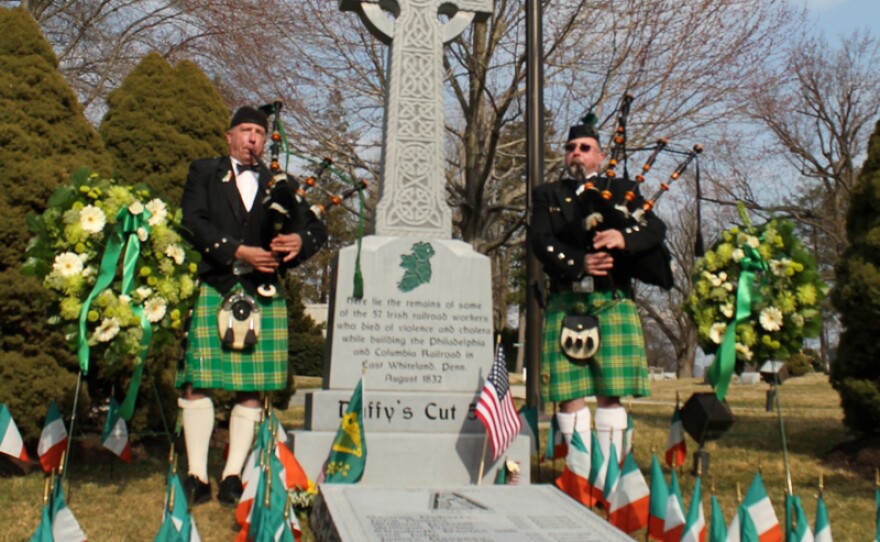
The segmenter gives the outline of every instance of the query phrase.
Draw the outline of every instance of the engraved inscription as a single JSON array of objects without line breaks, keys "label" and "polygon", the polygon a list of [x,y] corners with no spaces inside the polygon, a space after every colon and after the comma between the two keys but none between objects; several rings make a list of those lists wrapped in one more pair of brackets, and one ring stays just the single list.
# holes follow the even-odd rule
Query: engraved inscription
[{"label": "engraved inscription", "polygon": [[[371,386],[384,389],[443,390],[456,389],[473,390],[477,370],[486,365],[492,350],[491,339],[493,332],[489,309],[484,303],[471,301],[377,298],[358,299],[351,297],[344,299],[334,321],[334,355],[342,355],[353,360],[368,373]],[[447,415],[438,410],[436,416]]]}]

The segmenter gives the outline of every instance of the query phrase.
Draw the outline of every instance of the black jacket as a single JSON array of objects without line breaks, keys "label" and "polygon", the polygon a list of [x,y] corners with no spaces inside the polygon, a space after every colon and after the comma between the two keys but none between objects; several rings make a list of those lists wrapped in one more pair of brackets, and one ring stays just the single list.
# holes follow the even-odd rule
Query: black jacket
[{"label": "black jacket", "polygon": [[[550,279],[554,290],[569,290],[572,283],[584,278],[584,257],[595,250],[591,247],[594,231],[585,230],[584,219],[594,213],[600,213],[604,219],[595,231],[612,228],[621,231],[625,240],[626,249],[610,251],[614,258],[614,267],[611,274],[615,288],[628,290],[633,278],[668,289],[673,285],[669,254],[663,244],[666,230],[665,224],[651,212],[646,213],[642,224],[628,220],[596,191],[588,190],[576,196],[577,182],[569,180],[544,184],[534,187],[532,203],[532,248]],[[610,185],[612,196],[610,202],[622,202],[629,185],[615,178]],[[594,277],[595,288],[600,291],[609,289],[613,283],[606,278]],[[630,208],[634,209],[643,199],[638,196]],[[604,179],[596,179],[597,186],[604,187]]]},{"label": "black jacket", "polygon": [[[234,254],[240,245],[268,247],[275,234],[265,203],[271,178],[270,172],[261,165],[258,177],[259,186],[252,209],[248,212],[243,203],[236,185],[230,157],[195,160],[191,163],[182,198],[182,236],[198,250],[202,257],[198,270],[199,278],[225,294],[239,281],[252,294],[260,284],[275,283],[277,275],[257,272],[236,276],[232,273]],[[326,227],[309,209],[307,203],[301,201],[297,205],[291,221],[285,223],[281,233],[298,233],[302,238],[302,249],[295,259],[285,264],[284,269],[295,267],[313,255],[326,241]],[[289,177],[294,194],[298,187],[296,181]]]}]

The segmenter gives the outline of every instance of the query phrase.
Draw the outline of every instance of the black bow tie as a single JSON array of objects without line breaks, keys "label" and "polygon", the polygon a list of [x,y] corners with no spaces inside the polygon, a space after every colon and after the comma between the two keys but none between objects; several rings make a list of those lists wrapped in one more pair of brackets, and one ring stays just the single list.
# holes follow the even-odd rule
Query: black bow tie
[{"label": "black bow tie", "polygon": [[240,163],[236,165],[237,174],[239,174],[245,171],[251,171],[255,173],[259,173],[259,166],[256,164],[249,165]]}]

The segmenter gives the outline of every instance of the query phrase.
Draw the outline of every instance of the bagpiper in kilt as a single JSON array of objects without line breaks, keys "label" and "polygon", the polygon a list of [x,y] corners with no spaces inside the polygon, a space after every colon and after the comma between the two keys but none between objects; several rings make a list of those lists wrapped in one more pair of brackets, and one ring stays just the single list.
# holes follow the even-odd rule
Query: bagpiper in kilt
[{"label": "bagpiper in kilt", "polygon": [[[537,185],[532,192],[531,247],[549,279],[550,293],[546,301],[542,338],[541,390],[543,399],[560,403],[556,418],[560,432],[569,444],[575,432],[590,453],[592,415],[584,400],[586,396],[596,396],[595,432],[604,457],[608,461],[612,443],[620,461],[624,454],[622,438],[630,420],[620,401],[623,396],[644,396],[650,394],[643,331],[632,293],[633,279],[668,288],[673,285],[668,253],[663,245],[666,225],[650,211],[640,221],[630,220],[613,203],[622,201],[630,186],[617,177],[599,178],[598,172],[604,160],[597,131],[589,115],[583,123],[571,127],[565,149],[566,176],[559,181]],[[634,205],[642,198],[636,191]]]},{"label": "bagpiper in kilt", "polygon": [[[182,391],[179,403],[186,446],[188,469],[184,498],[197,505],[213,498],[206,468],[215,415],[210,389],[235,391],[235,404],[229,415],[229,448],[217,495],[220,504],[235,505],[242,492],[241,471],[253,441],[254,429],[262,414],[259,392],[285,389],[288,381],[288,333],[286,301],[277,276],[314,255],[326,240],[326,227],[312,212],[305,201],[294,198],[298,187],[295,178],[274,176],[259,160],[267,141],[268,117],[263,111],[245,106],[235,111],[226,134],[229,156],[192,161],[182,198],[182,234],[202,256],[198,269],[200,293],[189,324],[186,350],[175,381]],[[275,191],[283,189],[288,206],[280,213],[271,205]]]}]

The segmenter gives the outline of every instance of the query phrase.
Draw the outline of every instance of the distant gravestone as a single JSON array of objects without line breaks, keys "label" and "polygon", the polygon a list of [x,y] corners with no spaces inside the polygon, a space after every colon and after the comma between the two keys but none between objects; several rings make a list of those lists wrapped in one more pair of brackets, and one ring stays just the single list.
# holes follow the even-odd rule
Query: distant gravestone
[{"label": "distant gravestone", "polygon": [[[352,280],[356,263],[356,246],[339,251],[327,327],[328,352],[325,361],[324,390],[306,394],[306,430],[292,432],[292,447],[308,475],[316,477],[329,450],[354,386],[364,372],[364,424],[368,453],[362,484],[405,486],[457,486],[477,483],[483,451],[485,430],[475,415],[476,402],[494,356],[490,261],[467,244],[451,239],[451,211],[446,203],[443,159],[442,46],[460,33],[475,17],[487,17],[492,11],[492,0],[397,0],[394,21],[380,8],[378,0],[341,0],[341,10],[356,11],[375,35],[391,46],[383,157],[382,194],[377,208],[376,235],[363,238],[360,263],[364,281],[364,298],[354,298]],[[530,439],[522,435],[511,445],[506,455],[521,464],[523,481],[530,480]],[[485,477],[492,478],[497,467],[488,448]]]}]

